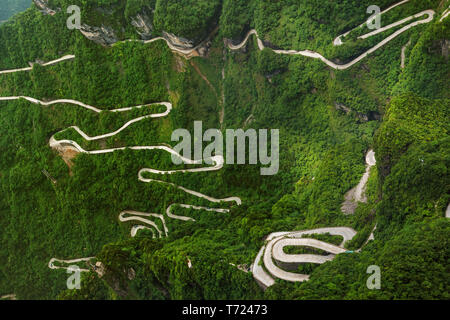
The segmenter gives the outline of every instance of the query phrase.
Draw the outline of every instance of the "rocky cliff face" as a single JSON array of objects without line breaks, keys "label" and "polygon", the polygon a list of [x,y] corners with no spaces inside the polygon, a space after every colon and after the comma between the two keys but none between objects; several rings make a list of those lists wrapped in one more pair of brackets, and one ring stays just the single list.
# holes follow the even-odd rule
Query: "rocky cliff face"
[{"label": "rocky cliff face", "polygon": [[118,40],[115,34],[113,29],[102,25],[101,27],[93,27],[86,24],[82,24],[80,29],[79,31],[88,39],[104,46],[109,46],[117,42]]},{"label": "rocky cliff face", "polygon": [[61,9],[59,8],[55,10],[49,8],[47,0],[33,0],[33,1],[39,10],[45,14],[54,15],[57,11],[61,11]]},{"label": "rocky cliff face", "polygon": [[335,102],[335,106],[336,110],[339,110],[345,112],[347,114],[352,111],[351,110],[351,109],[346,106],[343,104]]},{"label": "rocky cliff face", "polygon": [[163,37],[170,41],[173,45],[182,49],[190,49],[194,47],[194,41],[180,37],[178,37],[175,35],[170,33],[164,32],[163,33]]},{"label": "rocky cliff face", "polygon": [[[79,31],[88,39],[103,46],[110,46],[119,41],[119,40],[113,28],[105,25],[97,26],[91,26],[83,22]],[[137,32],[143,40],[148,40],[152,38],[154,29],[152,23],[150,8],[143,8],[138,14],[131,19],[131,25],[136,28]],[[176,47],[182,49],[190,49],[194,48],[194,41],[180,37],[168,32],[163,32],[163,37]],[[47,0],[33,0],[33,1],[38,9],[45,14],[53,15],[62,10],[59,8],[55,10],[49,7]]]},{"label": "rocky cliff face", "polygon": [[441,55],[447,60],[449,56],[450,50],[450,40],[446,39],[442,39],[438,40],[433,40],[428,48],[428,52],[432,54]]},{"label": "rocky cliff face", "polygon": [[334,101],[335,109],[344,112],[345,114],[349,114],[353,112],[358,120],[363,122],[367,122],[370,120],[380,120],[381,118],[380,114],[376,111],[371,111],[366,114],[365,113],[353,111],[353,110],[341,103],[335,102]]},{"label": "rocky cliff face", "polygon": [[135,28],[136,28],[138,33],[144,41],[145,40],[151,39],[153,30],[153,27],[151,19],[146,11],[145,10],[133,17],[131,23]]},{"label": "rocky cliff face", "polygon": [[[109,27],[103,25],[100,27],[90,26],[86,24],[82,24],[79,30],[86,38],[104,46],[108,46],[113,44],[118,41],[113,29]],[[62,10],[60,8],[54,9],[50,8],[47,0],[32,0],[36,6],[42,13],[52,15]]]}]

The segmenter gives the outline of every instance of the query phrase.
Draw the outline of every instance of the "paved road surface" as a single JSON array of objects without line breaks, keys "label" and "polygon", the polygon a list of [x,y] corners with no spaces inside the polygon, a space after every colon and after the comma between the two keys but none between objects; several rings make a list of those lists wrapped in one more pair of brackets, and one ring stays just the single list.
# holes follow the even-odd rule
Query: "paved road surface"
[{"label": "paved road surface", "polygon": [[[433,10],[426,10],[411,17],[418,18],[424,16],[428,16],[424,19],[413,22],[412,23],[402,28],[395,32],[391,35],[387,37],[375,46],[348,63],[344,64],[337,64],[327,59],[320,54],[316,52],[309,50],[298,51],[294,50],[280,50],[270,49],[277,54],[292,55],[300,55],[320,60],[329,66],[334,69],[341,70],[347,69],[351,67],[365,58],[370,54],[376,51],[397,37],[404,32],[412,28],[421,24],[425,24],[430,22],[433,20],[435,13]],[[257,38],[258,47],[261,51],[266,48],[264,44],[259,37],[257,31],[253,29],[248,33],[243,42],[237,45],[228,44],[229,49],[233,50],[237,50],[245,46],[251,35],[255,35]]]}]

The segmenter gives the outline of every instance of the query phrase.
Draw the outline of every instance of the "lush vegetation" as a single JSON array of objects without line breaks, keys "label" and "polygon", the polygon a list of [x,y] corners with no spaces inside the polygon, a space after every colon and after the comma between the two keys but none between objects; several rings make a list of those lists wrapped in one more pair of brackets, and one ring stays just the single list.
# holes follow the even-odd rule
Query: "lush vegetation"
[{"label": "lush vegetation", "polygon": [[215,22],[218,19],[221,7],[221,0],[158,0],[156,3],[154,23],[156,28],[162,31],[170,32],[191,39],[198,40],[207,35],[209,30],[214,27]]},{"label": "lush vegetation", "polygon": [[[23,67],[36,60],[48,61],[66,54],[76,54],[76,59],[45,68],[36,63],[30,72],[0,75],[0,96],[24,95],[46,100],[65,98],[75,99],[106,110],[170,100],[175,109],[165,118],[141,120],[116,136],[96,142],[86,142],[72,129],[60,131],[76,124],[90,136],[112,132],[132,118],[165,110],[160,105],[122,113],[95,113],[73,105],[40,106],[21,100],[0,103],[0,294],[13,292],[21,299],[312,299],[448,299],[450,221],[442,216],[450,200],[449,153],[449,66],[442,45],[450,28],[448,20],[413,28],[347,71],[334,71],[316,59],[277,55],[269,50],[259,51],[253,39],[245,49],[233,52],[223,49],[223,37],[239,40],[251,28],[256,28],[266,42],[278,47],[316,50],[338,61],[348,60],[381,40],[386,34],[368,41],[352,40],[338,48],[331,45],[334,37],[360,24],[366,17],[365,9],[370,1],[312,1],[308,0],[240,1],[50,0],[51,8],[81,5],[83,22],[96,26],[106,25],[114,29],[119,38],[139,38],[130,21],[139,12],[150,12],[156,36],[164,31],[199,42],[219,26],[207,55],[187,60],[171,52],[163,41],[150,44],[127,42],[105,48],[64,27],[68,16],[63,9],[53,16],[43,15],[33,7],[0,26],[0,70]],[[140,168],[175,169],[167,152],[126,150],[104,155],[80,155],[64,158],[48,146],[48,140],[56,132],[58,138],[75,140],[87,150],[126,146],[175,144],[169,140],[174,128],[192,129],[195,120],[203,120],[203,128],[280,128],[280,170],[276,176],[260,176],[259,166],[225,165],[221,171],[148,177],[166,181],[218,198],[238,195],[244,203],[240,206],[210,203],[167,184],[138,182]],[[359,253],[345,253],[320,266],[305,265],[298,271],[311,273],[311,281],[296,284],[279,281],[264,293],[249,274],[238,269],[236,265],[250,266],[269,232],[336,226],[351,226],[359,233],[346,247],[350,250],[359,249],[377,224],[376,238]],[[135,238],[130,238],[131,222],[119,223],[118,214],[125,209],[162,214],[174,203],[231,209],[228,214],[174,207],[175,214],[193,217],[196,222],[166,219],[169,237],[155,240],[148,230],[140,231]],[[65,290],[67,274],[64,270],[49,270],[48,261],[53,257],[68,259],[96,256],[107,272],[100,278],[94,272],[83,274],[82,290]],[[376,151],[377,165],[371,171],[367,189],[368,202],[359,204],[354,215],[346,216],[340,210],[346,192],[357,184],[364,170],[364,156],[369,147]],[[384,17],[391,22],[430,7],[441,13],[440,1],[414,1]],[[375,264],[382,269],[382,290],[368,290],[366,268]],[[410,40],[404,70],[400,66],[400,48]],[[324,234],[314,238],[338,245],[343,239]],[[378,3],[384,8],[396,2],[387,0]],[[43,170],[58,182],[54,185]]]}]

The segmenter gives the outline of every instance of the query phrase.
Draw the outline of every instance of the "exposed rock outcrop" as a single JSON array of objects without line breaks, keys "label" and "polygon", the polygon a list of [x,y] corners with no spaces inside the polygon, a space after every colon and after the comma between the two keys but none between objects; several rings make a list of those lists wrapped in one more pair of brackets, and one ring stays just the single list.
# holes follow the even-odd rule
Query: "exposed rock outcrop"
[{"label": "exposed rock outcrop", "polygon": [[347,114],[352,111],[351,110],[351,109],[346,106],[343,104],[335,102],[335,106],[336,110],[339,110],[345,112]]},{"label": "exposed rock outcrop", "polygon": [[[378,120],[382,119],[378,112],[374,111],[370,111],[366,114],[367,113],[358,112],[354,112],[355,117],[356,117],[359,121],[366,122],[373,120]],[[353,110],[343,104],[335,102],[334,105],[336,110],[342,111],[346,114],[350,114]]]},{"label": "exposed rock outcrop", "polygon": [[[194,40],[187,39],[165,31],[162,32],[162,38],[168,41],[172,50],[180,50],[179,53],[183,54],[182,50],[193,50],[188,54],[184,55],[188,57],[195,56],[206,56],[210,45],[209,38],[218,30],[214,30],[208,38],[195,48]],[[94,42],[103,46],[110,46],[120,41],[115,31],[112,27],[103,24],[99,27],[97,26],[93,26],[83,23],[79,30],[86,38]],[[155,39],[156,40],[161,39],[158,37],[155,38],[153,34],[154,30],[152,23],[152,18],[151,8],[145,7],[131,19],[131,25],[136,28],[137,32],[144,41]],[[50,8],[47,0],[33,0],[39,10],[45,14],[49,14],[52,15],[61,10],[60,8],[55,10]],[[104,8],[97,8],[100,12],[107,14],[113,13]],[[125,30],[123,27],[122,32]]]},{"label": "exposed rock outcrop", "polygon": [[381,114],[377,111],[369,111],[367,115],[368,115],[369,122],[370,121],[380,121],[382,118]]},{"label": "exposed rock outcrop", "polygon": [[151,19],[146,11],[145,10],[133,17],[131,23],[135,28],[137,28],[138,33],[141,37],[143,40],[147,40],[151,39],[153,30],[153,27]]},{"label": "exposed rock outcrop", "polygon": [[[104,46],[108,46],[113,44],[117,42],[118,40],[112,28],[104,26],[98,27],[90,26],[86,24],[82,24],[80,30],[80,31],[86,38]],[[62,10],[60,8],[53,9],[49,7],[47,0],[33,0],[37,8],[44,14],[53,15]]]},{"label": "exposed rock outcrop", "polygon": [[112,28],[108,27],[102,25],[101,27],[95,27],[84,24],[82,24],[80,30],[80,31],[86,38],[104,46],[109,46],[117,42],[118,40]]},{"label": "exposed rock outcrop", "polygon": [[192,49],[194,46],[194,41],[181,37],[177,37],[177,36],[171,33],[165,32],[163,32],[163,37],[165,38],[173,44],[173,45],[182,49]]},{"label": "exposed rock outcrop", "polygon": [[37,7],[43,14],[53,15],[57,13],[55,12],[61,11],[60,7],[55,10],[51,9],[48,5],[48,1],[46,0],[33,0],[33,1]]},{"label": "exposed rock outcrop", "polygon": [[134,279],[136,276],[136,271],[132,268],[131,267],[128,271],[127,276],[128,280],[130,280],[130,281]]},{"label": "exposed rock outcrop", "polygon": [[96,262],[95,266],[93,266],[94,271],[97,273],[99,278],[102,278],[104,276],[105,272],[105,267],[101,261],[97,261],[99,262]]},{"label": "exposed rock outcrop", "polygon": [[357,118],[358,119],[363,122],[368,122],[369,120],[369,116],[367,114],[363,113],[357,112],[356,116]]}]

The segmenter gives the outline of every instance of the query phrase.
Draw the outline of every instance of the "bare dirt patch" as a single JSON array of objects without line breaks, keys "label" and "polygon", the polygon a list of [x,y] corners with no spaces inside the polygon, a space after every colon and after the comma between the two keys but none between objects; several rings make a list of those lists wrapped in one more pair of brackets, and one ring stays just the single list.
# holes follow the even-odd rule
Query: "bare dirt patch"
[{"label": "bare dirt patch", "polygon": [[175,69],[177,72],[184,73],[186,70],[186,64],[185,64],[183,59],[178,55],[174,55],[175,59]]},{"label": "bare dirt patch", "polygon": [[73,175],[72,170],[74,164],[72,160],[77,156],[79,152],[70,147],[66,147],[59,150],[59,153],[61,157],[68,167],[69,169],[69,175],[71,176]]}]

